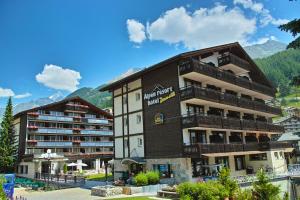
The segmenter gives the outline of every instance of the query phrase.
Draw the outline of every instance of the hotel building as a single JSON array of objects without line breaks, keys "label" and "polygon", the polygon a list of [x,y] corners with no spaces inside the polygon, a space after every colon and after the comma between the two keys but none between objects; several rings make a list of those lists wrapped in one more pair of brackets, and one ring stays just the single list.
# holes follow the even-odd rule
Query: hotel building
[{"label": "hotel building", "polygon": [[286,157],[292,149],[290,144],[285,142],[270,142],[271,135],[284,132],[283,127],[271,124],[271,118],[281,114],[281,109],[265,104],[274,98],[275,90],[269,81],[241,46],[237,42],[209,48],[180,54],[145,69],[108,85],[100,90],[108,90],[112,92],[113,96],[115,163],[114,165],[115,179],[124,178],[130,173],[137,173],[142,170],[159,170],[163,178],[174,178],[179,182],[201,177],[215,175],[222,166],[230,167],[233,176],[238,176],[254,173],[261,167],[269,171],[286,172]]},{"label": "hotel building", "polygon": [[63,164],[72,162],[88,164],[87,169],[94,169],[98,171],[103,161],[113,158],[113,133],[112,128],[113,126],[112,115],[106,112],[78,97],[71,97],[58,102],[35,108],[18,113],[14,117],[15,128],[19,141],[19,162],[17,172],[18,176],[33,178],[38,178],[40,174],[49,173],[49,164],[46,160],[41,158],[41,155],[45,153],[50,149],[52,153],[56,153],[57,157],[51,161],[51,174],[57,174],[63,172]]}]

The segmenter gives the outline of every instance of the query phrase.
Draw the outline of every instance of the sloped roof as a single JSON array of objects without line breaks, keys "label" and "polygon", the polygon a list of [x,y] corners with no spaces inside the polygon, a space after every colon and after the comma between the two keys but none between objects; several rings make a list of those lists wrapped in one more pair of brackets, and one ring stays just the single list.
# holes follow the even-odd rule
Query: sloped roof
[{"label": "sloped roof", "polygon": [[272,84],[266,77],[247,53],[241,46],[238,42],[233,42],[235,43],[230,43],[226,44],[198,50],[192,51],[187,52],[179,54],[163,61],[148,67],[124,78],[114,82],[100,89],[100,91],[104,91],[111,90],[129,81],[132,81],[151,71],[155,70],[161,67],[163,67],[170,63],[177,61],[181,59],[188,58],[218,51],[230,50],[234,48],[238,49],[239,52],[242,53],[245,58],[251,65],[256,74],[254,75],[258,77],[255,79],[262,81],[267,85],[272,88],[274,88]]},{"label": "sloped roof", "polygon": [[288,132],[283,134],[282,134],[278,140],[279,141],[299,141],[300,139],[300,132]]},{"label": "sloped roof", "polygon": [[273,122],[276,124],[281,123],[285,121],[287,121],[291,119],[298,119],[296,120],[300,121],[300,118],[296,116],[285,116],[287,117],[282,117],[275,121]]},{"label": "sloped roof", "polygon": [[101,109],[94,105],[83,99],[78,96],[76,96],[74,97],[66,98],[60,101],[45,105],[37,107],[31,109],[25,110],[14,115],[14,118],[16,118],[22,115],[28,113],[26,112],[31,112],[39,110],[44,109],[50,108],[61,104],[67,103],[67,102],[75,100],[80,102],[84,104],[90,106],[88,107],[96,112],[100,113],[110,119],[112,119],[112,115],[109,113]]}]

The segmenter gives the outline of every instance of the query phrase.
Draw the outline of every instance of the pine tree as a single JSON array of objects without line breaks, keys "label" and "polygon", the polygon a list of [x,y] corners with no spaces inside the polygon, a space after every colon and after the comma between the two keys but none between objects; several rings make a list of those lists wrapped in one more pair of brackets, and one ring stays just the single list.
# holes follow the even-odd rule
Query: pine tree
[{"label": "pine tree", "polygon": [[3,172],[13,172],[17,159],[18,151],[18,147],[13,121],[14,123],[13,114],[13,110],[12,101],[9,97],[8,101],[1,126],[0,143],[0,171]]}]

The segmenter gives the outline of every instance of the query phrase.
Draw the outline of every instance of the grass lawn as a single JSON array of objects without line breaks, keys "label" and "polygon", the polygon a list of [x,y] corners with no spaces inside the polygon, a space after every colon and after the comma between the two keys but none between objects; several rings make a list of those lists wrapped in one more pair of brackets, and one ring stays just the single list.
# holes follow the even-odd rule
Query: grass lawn
[{"label": "grass lawn", "polygon": [[112,200],[152,200],[148,197],[128,197],[124,198],[120,198],[114,199]]},{"label": "grass lawn", "polygon": [[[104,173],[100,173],[98,174],[94,174],[86,176],[86,180],[95,181],[105,181],[105,175]],[[108,180],[113,180],[112,174],[110,174],[112,173],[108,174]]]}]

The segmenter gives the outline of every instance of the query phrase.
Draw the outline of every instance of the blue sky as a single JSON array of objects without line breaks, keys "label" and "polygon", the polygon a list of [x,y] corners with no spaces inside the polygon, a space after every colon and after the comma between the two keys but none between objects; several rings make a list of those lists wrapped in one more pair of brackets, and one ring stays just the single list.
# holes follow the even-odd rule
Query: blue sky
[{"label": "blue sky", "polygon": [[276,27],[280,24],[299,17],[300,1],[292,2],[285,0],[277,1],[231,0],[227,1],[195,0],[184,1],[180,0],[165,1],[157,0],[142,1],[138,0],[112,0],[108,1],[92,0],[87,1],[71,0],[17,0],[0,0],[0,107],[6,102],[7,96],[13,95],[15,104],[42,97],[46,97],[61,91],[65,95],[78,88],[85,87],[96,87],[113,79],[131,68],[139,68],[146,67],[181,52],[229,42],[238,41],[243,45],[261,43],[269,39],[275,39],[287,43],[293,39],[290,35],[281,31]]}]

